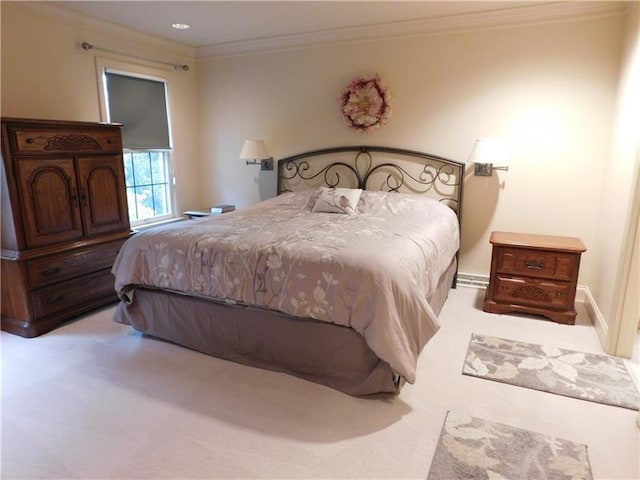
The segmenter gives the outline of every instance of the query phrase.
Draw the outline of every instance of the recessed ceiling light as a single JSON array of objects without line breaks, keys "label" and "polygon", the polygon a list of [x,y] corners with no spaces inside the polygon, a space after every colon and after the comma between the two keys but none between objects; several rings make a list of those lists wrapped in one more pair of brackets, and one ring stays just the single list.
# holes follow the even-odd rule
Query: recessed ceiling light
[{"label": "recessed ceiling light", "polygon": [[173,28],[179,30],[185,30],[190,28],[192,27],[188,24],[182,23],[175,23],[170,26]]}]

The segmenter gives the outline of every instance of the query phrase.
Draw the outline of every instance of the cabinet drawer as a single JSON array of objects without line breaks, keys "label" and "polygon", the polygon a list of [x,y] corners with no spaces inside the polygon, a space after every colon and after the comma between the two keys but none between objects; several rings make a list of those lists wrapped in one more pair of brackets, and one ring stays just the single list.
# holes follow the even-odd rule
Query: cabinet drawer
[{"label": "cabinet drawer", "polygon": [[46,257],[28,262],[27,269],[30,287],[33,289],[76,277],[99,270],[111,267],[124,240],[119,240],[101,245]]},{"label": "cabinet drawer", "polygon": [[498,248],[496,254],[498,255],[497,268],[498,273],[502,273],[560,280],[569,281],[575,278],[579,263],[579,255],[569,253],[553,252],[530,249],[506,248]]},{"label": "cabinet drawer", "polygon": [[119,129],[107,129],[96,131],[65,131],[53,129],[24,129],[16,128],[13,132],[13,147],[16,154],[54,153],[59,152],[67,154],[71,152],[84,153],[121,152],[122,148]]},{"label": "cabinet drawer", "polygon": [[113,296],[114,301],[116,299],[115,286],[114,288],[115,280],[109,269],[105,269],[88,275],[54,285],[32,292],[32,301],[35,317],[43,317],[58,312],[71,310],[84,304],[89,304]]},{"label": "cabinet drawer", "polygon": [[516,278],[497,275],[494,300],[498,302],[510,303],[540,307],[562,309],[566,308],[573,309],[574,296],[570,289],[570,284],[557,283],[543,280]]}]

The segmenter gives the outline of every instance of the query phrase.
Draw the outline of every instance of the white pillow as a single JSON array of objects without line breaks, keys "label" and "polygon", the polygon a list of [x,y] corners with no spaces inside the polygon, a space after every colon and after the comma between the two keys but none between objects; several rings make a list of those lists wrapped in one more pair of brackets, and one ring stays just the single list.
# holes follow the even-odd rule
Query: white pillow
[{"label": "white pillow", "polygon": [[346,214],[354,214],[356,210],[362,191],[361,189],[335,188],[320,187],[318,197],[312,209],[313,212],[339,213]]}]

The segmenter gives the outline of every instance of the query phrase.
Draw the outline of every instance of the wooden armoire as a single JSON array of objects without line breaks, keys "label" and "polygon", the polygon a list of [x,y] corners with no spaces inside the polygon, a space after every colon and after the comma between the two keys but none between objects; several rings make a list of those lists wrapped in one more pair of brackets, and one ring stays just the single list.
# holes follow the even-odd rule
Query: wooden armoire
[{"label": "wooden armoire", "polygon": [[110,271],[118,250],[131,233],[128,215],[120,125],[82,122],[71,122],[10,118],[2,118],[1,207],[1,325],[3,330],[26,337],[33,337],[49,331],[68,319],[117,300],[114,288],[114,278]]}]

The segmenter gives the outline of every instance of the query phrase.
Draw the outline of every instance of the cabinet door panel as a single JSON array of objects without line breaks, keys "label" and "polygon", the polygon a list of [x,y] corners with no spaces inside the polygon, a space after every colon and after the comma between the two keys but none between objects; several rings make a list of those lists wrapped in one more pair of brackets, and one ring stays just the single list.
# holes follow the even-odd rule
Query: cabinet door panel
[{"label": "cabinet door panel", "polygon": [[78,159],[78,165],[80,188],[82,203],[82,215],[85,234],[90,235],[128,229],[129,225],[123,166],[119,156],[105,156],[103,157],[83,157]]},{"label": "cabinet door panel", "polygon": [[78,201],[74,163],[72,158],[52,159],[44,159],[22,158],[18,163],[18,175],[21,186],[20,191],[21,206],[25,221],[25,239],[28,247],[36,247],[81,238],[83,234]]}]

